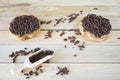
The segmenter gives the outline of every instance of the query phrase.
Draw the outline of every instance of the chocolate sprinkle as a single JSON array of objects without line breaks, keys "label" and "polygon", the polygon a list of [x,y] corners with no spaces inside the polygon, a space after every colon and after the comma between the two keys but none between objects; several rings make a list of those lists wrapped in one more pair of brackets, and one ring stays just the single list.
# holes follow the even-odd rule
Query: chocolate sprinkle
[{"label": "chocolate sprinkle", "polygon": [[63,32],[59,35],[62,36],[66,33],[63,31],[61,31]]},{"label": "chocolate sprinkle", "polygon": [[25,56],[31,54],[29,53],[34,53],[40,50],[40,48],[36,47],[38,48],[31,49],[30,51],[26,51],[25,47],[23,50],[19,50],[11,53],[11,54],[8,56],[12,58],[13,62],[14,63],[15,63],[18,56]]},{"label": "chocolate sprinkle", "polygon": [[67,48],[66,44],[64,47]]},{"label": "chocolate sprinkle", "polygon": [[90,33],[95,35],[95,36],[99,38],[100,37],[104,35],[108,35],[106,34],[110,33],[111,29],[110,21],[108,19],[101,17],[103,16],[98,16],[94,14],[88,14],[87,16],[83,18],[82,23],[82,25],[84,29],[84,31],[86,31],[90,32]]},{"label": "chocolate sprinkle", "polygon": [[30,57],[29,58],[30,62],[33,63],[49,55],[51,55],[55,52],[48,50],[39,52],[36,54]]},{"label": "chocolate sprinkle", "polygon": [[98,8],[94,8],[94,10],[98,10]]},{"label": "chocolate sprinkle", "polygon": [[26,80],[27,79],[34,75],[37,76],[41,73],[43,73],[43,72],[42,68],[41,70],[42,66],[38,66],[38,68],[37,66],[35,71],[30,70],[30,71],[26,73],[25,70],[23,70],[20,72],[26,76]]},{"label": "chocolate sprinkle", "polygon": [[59,71],[55,74],[57,75],[61,74],[59,75],[67,75],[69,73],[69,69],[68,71],[67,67],[62,67],[64,68],[57,67]]},{"label": "chocolate sprinkle", "polygon": [[64,41],[67,41],[67,38],[65,38]]},{"label": "chocolate sprinkle", "polygon": [[120,37],[116,38],[119,39],[120,39]]},{"label": "chocolate sprinkle", "polygon": [[80,11],[80,14],[84,13],[82,12],[84,11]]},{"label": "chocolate sprinkle", "polygon": [[13,20],[10,24],[9,30],[14,34],[19,36],[23,36],[25,34],[30,34],[39,29],[40,28],[39,23],[39,21],[35,16],[31,15],[22,15],[20,16],[19,16],[13,19]]},{"label": "chocolate sprinkle", "polygon": [[69,19],[68,17],[69,24],[70,23],[76,19],[79,15],[79,13],[75,13],[68,15]]},{"label": "chocolate sprinkle", "polygon": [[48,30],[47,34],[46,34],[44,39],[48,39],[48,38],[52,37],[53,30],[52,32],[52,30]]},{"label": "chocolate sprinkle", "polygon": [[60,19],[55,19],[56,23],[53,25],[55,26],[59,24],[62,20],[64,18],[58,18]]},{"label": "chocolate sprinkle", "polygon": [[74,57],[77,57],[76,53],[75,55],[74,53]]},{"label": "chocolate sprinkle", "polygon": [[81,35],[81,32],[79,30],[75,30],[75,34],[77,35]]},{"label": "chocolate sprinkle", "polygon": [[83,42],[82,45],[78,45],[79,49],[82,51],[85,47],[85,42]]}]

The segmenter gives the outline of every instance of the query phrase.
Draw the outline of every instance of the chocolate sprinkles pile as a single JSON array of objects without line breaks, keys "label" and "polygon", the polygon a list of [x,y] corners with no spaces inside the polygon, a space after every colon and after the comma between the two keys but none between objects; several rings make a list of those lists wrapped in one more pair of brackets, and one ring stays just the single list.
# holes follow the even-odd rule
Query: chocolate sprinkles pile
[{"label": "chocolate sprinkles pile", "polygon": [[29,58],[30,62],[33,63],[49,55],[53,55],[54,52],[50,50],[44,50],[46,51],[41,51],[34,55]]},{"label": "chocolate sprinkles pile", "polygon": [[100,37],[104,35],[105,35],[109,34],[112,28],[111,27],[109,19],[103,18],[102,16],[98,16],[94,14],[88,14],[87,16],[83,18],[82,23],[82,25],[84,29],[84,31],[86,31],[90,32],[90,33],[95,35],[95,36],[99,38]]},{"label": "chocolate sprinkles pile", "polygon": [[40,28],[39,24],[39,20],[35,17],[32,15],[21,15],[23,16],[19,16],[15,18],[14,19],[10,24],[9,30],[14,34],[19,36],[23,36],[25,34],[30,34],[39,29]]},{"label": "chocolate sprinkles pile", "polygon": [[28,51],[27,48],[22,49],[24,50],[19,50],[11,53],[11,54],[8,56],[12,58],[12,62],[15,63],[16,63],[16,60],[18,56],[24,56],[28,55],[32,53],[34,53],[40,50],[40,48],[38,47],[34,49],[32,49]]},{"label": "chocolate sprinkles pile", "polygon": [[35,75],[36,76],[37,76],[41,73],[43,73],[43,71],[42,66],[37,66],[39,67],[36,67],[34,71],[32,70],[30,70],[26,73],[25,69],[20,72],[27,78],[25,79],[27,79]]},{"label": "chocolate sprinkles pile", "polygon": [[55,74],[58,75],[60,74],[61,75],[68,75],[70,71],[69,71],[67,67],[60,68],[59,66],[57,67],[59,71]]}]

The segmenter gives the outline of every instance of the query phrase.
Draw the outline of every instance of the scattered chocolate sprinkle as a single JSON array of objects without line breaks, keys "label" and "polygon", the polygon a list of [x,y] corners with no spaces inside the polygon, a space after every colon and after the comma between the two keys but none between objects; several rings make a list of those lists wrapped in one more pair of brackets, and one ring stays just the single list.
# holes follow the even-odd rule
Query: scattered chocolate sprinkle
[{"label": "scattered chocolate sprinkle", "polygon": [[98,8],[93,8],[94,10],[98,10]]},{"label": "scattered chocolate sprinkle", "polygon": [[17,55],[15,55],[13,59],[13,63],[15,63],[17,58],[19,55],[18,53]]},{"label": "scattered chocolate sprinkle", "polygon": [[39,29],[40,28],[39,23],[39,21],[35,16],[31,15],[22,15],[20,16],[19,16],[13,19],[13,20],[10,24],[9,31],[10,29],[10,33],[11,31],[14,35],[15,34],[19,36],[23,36],[25,34],[30,34]]},{"label": "scattered chocolate sprinkle", "polygon": [[56,32],[59,32],[59,30],[56,30]]},{"label": "scattered chocolate sprinkle", "polygon": [[30,62],[33,63],[49,55],[52,55],[54,52],[50,50],[45,50],[47,51],[41,51],[34,55],[30,57],[29,58]]},{"label": "scattered chocolate sprinkle", "polygon": [[[85,48],[85,42],[82,42],[82,44],[80,44],[80,41],[75,38],[77,37],[73,36],[67,36],[69,37],[62,39],[65,41],[70,41],[70,43],[71,43],[78,46],[80,50],[84,50],[82,49]],[[73,46],[73,48],[74,48],[74,47]]]},{"label": "scattered chocolate sprinkle", "polygon": [[77,57],[76,53],[75,55],[74,53],[74,57]]},{"label": "scattered chocolate sprinkle", "polygon": [[23,71],[25,70],[21,70],[21,73],[25,72]]},{"label": "scattered chocolate sprinkle", "polygon": [[69,69],[68,71],[67,67],[62,67],[64,68],[57,67],[59,71],[55,74],[57,75],[61,74],[59,75],[67,75],[69,73]]},{"label": "scattered chocolate sprinkle", "polygon": [[81,35],[81,32],[79,30],[75,30],[75,34],[77,35]]},{"label": "scattered chocolate sprinkle", "polygon": [[42,69],[42,66],[38,66],[36,69],[38,71],[41,67]]},{"label": "scattered chocolate sprinkle", "polygon": [[46,21],[40,21],[40,23],[41,25],[46,23]]},{"label": "scattered chocolate sprinkle", "polygon": [[74,43],[74,45],[79,44],[79,41],[77,39]]},{"label": "scattered chocolate sprinkle", "polygon": [[99,38],[100,37],[104,35],[107,35],[109,32],[110,34],[110,32],[112,28],[110,24],[110,23],[109,19],[103,18],[102,16],[98,16],[94,14],[88,14],[87,16],[83,18],[82,23],[82,25],[84,29],[84,31],[86,31],[90,32],[90,33],[95,35],[95,36]]},{"label": "scattered chocolate sprinkle", "polygon": [[35,71],[32,71],[32,69],[28,72],[26,74],[25,70],[23,70],[20,72],[26,76],[26,80],[27,79],[34,75],[37,76],[41,73],[43,73],[43,69],[42,68],[41,70],[42,66],[38,66],[38,68],[37,66]]},{"label": "scattered chocolate sprinkle", "polygon": [[52,37],[53,30],[52,32],[52,30],[48,30],[47,34],[46,34],[44,39],[48,39],[48,38]]},{"label": "scattered chocolate sprinkle", "polygon": [[35,48],[33,52],[33,53],[38,51],[42,48],[37,47],[39,48]]},{"label": "scattered chocolate sprinkle", "polygon": [[61,31],[63,32],[59,35],[62,36],[66,33],[63,31]]},{"label": "scattered chocolate sprinkle", "polygon": [[50,60],[48,60],[43,63],[50,63]]},{"label": "scattered chocolate sprinkle", "polygon": [[85,43],[84,41],[82,45],[78,45],[79,49],[82,51],[85,47]]},{"label": "scattered chocolate sprinkle", "polygon": [[33,71],[31,71],[30,70],[29,75],[33,75]]},{"label": "scattered chocolate sprinkle", "polygon": [[60,19],[55,19],[56,23],[53,25],[55,26],[59,24],[63,19],[64,18],[58,18]]},{"label": "scattered chocolate sprinkle", "polygon": [[74,43],[76,41],[74,40],[70,40],[71,43]]},{"label": "scattered chocolate sprinkle", "polygon": [[84,13],[82,12],[84,11],[80,11],[80,14]]},{"label": "scattered chocolate sprinkle", "polygon": [[66,44],[64,47],[67,48]]},{"label": "scattered chocolate sprinkle", "polygon": [[70,23],[76,19],[79,15],[79,13],[74,13],[68,16],[68,22]]},{"label": "scattered chocolate sprinkle", "polygon": [[67,41],[67,38],[65,38],[64,41]]},{"label": "scattered chocolate sprinkle", "polygon": [[34,73],[37,77],[39,74],[36,70]]},{"label": "scattered chocolate sprinkle", "polygon": [[47,21],[46,24],[49,24],[53,21],[51,20],[49,21]]},{"label": "scattered chocolate sprinkle", "polygon": [[9,55],[9,57],[14,57],[15,55],[15,53],[13,51],[12,54]]},{"label": "scattered chocolate sprinkle", "polygon": [[23,49],[27,49],[29,48],[25,48]]},{"label": "scattered chocolate sprinkle", "polygon": [[40,69],[40,72],[43,73],[43,71],[44,70]]},{"label": "scattered chocolate sprinkle", "polygon": [[27,79],[31,77],[27,76],[26,79]]},{"label": "scattered chocolate sprinkle", "polygon": [[119,39],[120,39],[120,37],[116,38]]},{"label": "scattered chocolate sprinkle", "polygon": [[36,47],[38,48],[31,49],[33,50],[28,51],[24,48],[23,50],[19,50],[11,53],[11,54],[8,56],[12,58],[13,62],[14,63],[15,63],[18,56],[25,56],[31,54],[29,53],[34,53],[40,50],[40,48]]},{"label": "scattered chocolate sprinkle", "polygon": [[30,74],[26,73],[24,75],[28,76]]}]

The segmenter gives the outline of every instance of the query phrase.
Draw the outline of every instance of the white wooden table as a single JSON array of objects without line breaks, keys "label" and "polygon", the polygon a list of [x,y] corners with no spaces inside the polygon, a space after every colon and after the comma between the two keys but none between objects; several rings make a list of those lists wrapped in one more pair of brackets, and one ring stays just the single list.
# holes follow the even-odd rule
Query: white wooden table
[{"label": "white wooden table", "polygon": [[[31,48],[40,47],[50,49],[55,51],[55,57],[51,59],[50,63],[44,63],[43,65],[45,69],[45,72],[36,77],[36,76],[33,77],[28,80],[120,80],[120,39],[116,39],[120,36],[120,0],[0,0],[0,80],[25,80],[25,77],[21,74],[11,74],[10,70],[12,69],[16,70],[20,68],[22,65],[25,58],[26,57],[20,57],[17,59],[17,63],[13,64],[11,58],[7,56],[12,53],[10,52],[17,50],[23,49],[25,47]],[[64,42],[64,38],[71,35],[75,35],[73,31],[69,31],[67,30],[74,29],[78,29],[77,25],[84,16],[88,14],[89,13],[93,13],[101,15],[109,19],[110,19],[112,26],[112,33],[109,39],[103,42],[94,42],[86,41],[81,37],[83,36],[76,36],[79,40],[83,42],[85,41],[86,43],[86,48],[82,51],[80,51],[77,47],[72,44],[68,42]],[[78,17],[75,21],[69,24],[70,23],[62,23],[54,27],[53,24],[45,25],[41,26],[42,29],[41,34],[39,37],[30,40],[24,41],[20,41],[13,39],[10,35],[8,31],[9,24],[13,18],[19,15],[26,14],[31,14],[36,16],[40,19],[46,19],[44,20],[54,19],[60,17],[64,17],[72,13],[80,11],[81,10],[83,10],[83,14]],[[61,66],[62,67],[67,66],[71,72],[67,75],[61,76],[57,75],[56,77],[57,67],[57,66]],[[58,35],[62,32],[56,32],[52,33],[53,37],[48,39],[44,39],[47,30],[63,30],[61,29],[66,29],[65,33],[67,33],[63,36],[61,37]],[[75,54],[79,55],[76,57],[74,57],[74,53]],[[93,8],[98,8],[98,10],[94,10]],[[64,48],[64,45],[68,46],[66,47],[68,48]]]}]

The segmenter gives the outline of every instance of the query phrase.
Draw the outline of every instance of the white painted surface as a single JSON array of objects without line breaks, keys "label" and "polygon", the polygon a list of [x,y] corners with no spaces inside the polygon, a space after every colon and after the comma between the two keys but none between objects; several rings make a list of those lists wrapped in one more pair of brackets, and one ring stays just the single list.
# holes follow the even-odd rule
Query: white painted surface
[{"label": "white painted surface", "polygon": [[[81,80],[79,79],[86,80],[119,80],[120,78],[119,73],[120,75],[120,69],[119,71],[120,65],[120,64],[43,64],[43,67],[44,73],[39,74],[39,76],[35,77],[37,76],[33,76],[28,80],[42,80],[40,79],[45,80]],[[0,76],[0,80],[25,80],[25,76],[23,76],[23,74],[15,72],[17,71],[15,70],[17,70],[23,65],[19,64],[14,64],[16,65],[10,64],[0,64],[0,75],[5,75],[4,77]],[[67,66],[70,71],[71,72],[67,75],[59,76],[61,75],[56,75],[56,74],[58,71],[57,66],[63,67]],[[12,69],[13,70],[13,74],[11,74],[10,70]],[[8,66],[10,67],[7,67]]]},{"label": "white painted surface", "polygon": [[[20,73],[16,74],[13,72],[19,69],[23,64],[22,64],[25,58],[26,57],[19,57],[16,64],[11,64],[12,60],[8,57],[11,53],[13,51],[17,50],[22,49],[25,47],[31,48],[40,47],[50,49],[55,51],[55,55],[56,56],[51,59],[51,63],[43,64],[43,65],[45,72],[36,77],[34,76],[29,80],[83,80],[120,80],[120,40],[116,39],[120,36],[120,0],[67,0],[17,0],[1,0],[0,3],[0,80],[25,80],[25,77],[21,74]],[[103,42],[93,42],[87,41],[81,36],[75,36],[82,42],[86,42],[86,48],[82,51],[79,50],[78,47],[68,42],[64,42],[63,39],[69,36],[75,35],[75,31],[65,31],[65,35],[61,37],[59,36],[61,32],[62,31],[57,32],[53,32],[52,36],[54,37],[45,40],[44,38],[47,31],[41,31],[41,35],[38,37],[30,40],[24,41],[14,40],[16,39],[12,38],[8,31],[9,24],[13,18],[19,15],[28,14],[32,14],[39,18],[40,19],[46,20],[53,19],[60,17],[64,17],[70,14],[76,12],[80,12],[78,11],[83,10],[83,14],[72,23],[69,24],[67,23],[64,24],[62,23],[55,27],[53,27],[54,22],[48,25],[44,25],[40,27],[45,30],[54,29],[60,30],[62,29],[78,29],[78,25],[82,18],[83,17],[89,13],[93,13],[101,15],[109,19],[110,19],[113,30],[109,39]],[[60,76],[56,76],[57,70],[57,66],[63,66],[61,67],[67,66],[70,71],[70,75]],[[93,10],[94,7],[98,8],[98,10]],[[64,48],[64,45],[67,45],[67,48]],[[77,57],[74,57],[74,54],[77,54]],[[14,71],[11,73],[9,72],[13,69]]]}]

